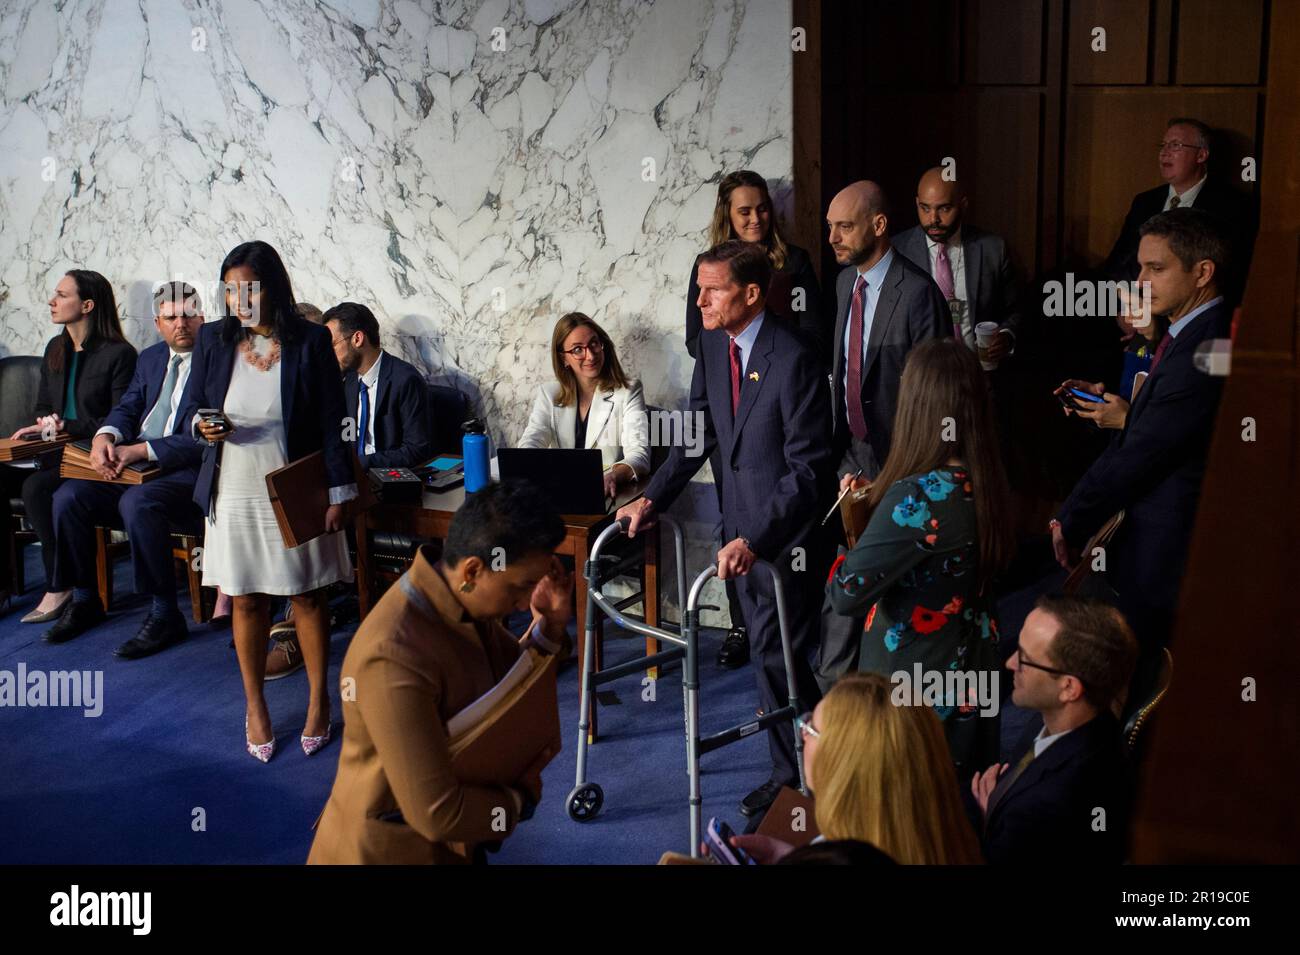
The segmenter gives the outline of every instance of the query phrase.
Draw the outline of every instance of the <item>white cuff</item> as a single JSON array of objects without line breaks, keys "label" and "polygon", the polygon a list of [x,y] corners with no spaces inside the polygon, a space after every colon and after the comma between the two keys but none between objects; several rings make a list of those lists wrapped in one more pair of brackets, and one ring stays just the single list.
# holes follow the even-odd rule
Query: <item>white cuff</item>
[{"label": "white cuff", "polygon": [[354,483],[345,485],[329,488],[329,501],[331,505],[336,505],[345,503],[358,497],[357,485]]},{"label": "white cuff", "polygon": [[120,443],[123,439],[123,434],[117,428],[110,426],[104,426],[95,432],[95,437],[104,434],[112,436],[115,443]]},{"label": "white cuff", "polygon": [[151,442],[146,442],[147,458],[150,462],[156,462],[158,459]]},{"label": "white cuff", "polygon": [[549,654],[554,655],[560,652],[562,648],[560,644],[555,643],[549,640],[544,636],[540,624],[540,620],[532,625],[529,635],[531,641]]}]

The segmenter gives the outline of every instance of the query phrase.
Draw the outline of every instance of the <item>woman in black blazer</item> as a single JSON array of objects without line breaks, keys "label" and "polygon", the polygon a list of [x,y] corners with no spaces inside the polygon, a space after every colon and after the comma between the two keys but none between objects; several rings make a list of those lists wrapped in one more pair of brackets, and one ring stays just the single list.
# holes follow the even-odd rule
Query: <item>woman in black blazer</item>
[{"label": "woman in black blazer", "polygon": [[[274,751],[275,740],[263,691],[272,594],[289,597],[311,688],[301,747],[310,756],[330,739],[330,707],[327,684],[329,624],[325,587],[353,577],[346,540],[342,533],[343,503],[357,496],[353,456],[344,443],[345,408],[340,374],[327,328],[297,317],[289,276],[273,247],[257,240],[235,247],[223,261],[220,278],[225,292],[223,318],[200,328],[181,415],[207,444],[193,499],[207,514],[202,562],[203,584],[218,587],[233,598],[232,625],[246,699],[246,750],[265,763]],[[329,493],[324,535],[290,549],[284,545],[265,482],[267,472],[322,451]],[[220,409],[220,416],[199,420],[200,409]]]},{"label": "woman in black blazer", "polygon": [[[753,171],[742,170],[726,175],[719,185],[717,201],[709,229],[709,248],[733,239],[763,244],[767,249],[774,273],[767,297],[767,310],[791,322],[825,362],[829,352],[819,284],[808,252],[785,241],[773,212],[771,199],[765,179]],[[698,338],[702,328],[702,317],[698,302],[698,256],[690,275],[686,315],[686,347],[691,356],[695,357]]]},{"label": "woman in black blazer", "polygon": [[[820,288],[808,252],[784,241],[773,212],[768,186],[763,177],[748,169],[727,174],[719,184],[718,196],[709,230],[709,248],[733,239],[759,243],[767,248],[773,271],[767,299],[767,310],[791,323],[826,365],[827,354]],[[748,663],[749,649],[743,614],[733,578],[725,582],[732,626],[717,657],[719,666],[730,670]],[[696,356],[698,340],[703,327],[699,299],[698,256],[690,274],[686,307],[686,347],[692,358]],[[716,451],[710,460],[715,475],[721,466],[721,457]]]},{"label": "woman in black blazer", "polygon": [[[62,277],[48,303],[53,323],[63,328],[45,347],[36,401],[36,422],[15,432],[12,437],[66,434],[76,438],[92,437],[129,387],[138,354],[123,334],[112,287],[104,275],[88,270],[70,270]],[[10,497],[21,492],[27,518],[40,540],[47,587],[52,580],[55,552],[52,504],[54,492],[62,482],[59,473],[60,451],[39,458],[35,469],[0,467],[0,518],[7,534],[11,532]],[[22,619],[28,623],[46,622],[57,618],[69,605],[72,592],[46,592],[39,605]],[[8,545],[0,547],[0,591],[4,591],[12,577]]]}]

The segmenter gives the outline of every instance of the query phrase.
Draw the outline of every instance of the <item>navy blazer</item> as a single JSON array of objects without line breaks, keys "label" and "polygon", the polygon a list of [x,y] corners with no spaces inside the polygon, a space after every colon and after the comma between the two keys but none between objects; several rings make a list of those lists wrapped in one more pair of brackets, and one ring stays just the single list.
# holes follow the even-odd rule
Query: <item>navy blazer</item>
[{"label": "navy blazer", "polygon": [[[768,314],[777,314],[794,325],[821,360],[828,354],[826,320],[820,288],[809,254],[799,246],[787,245],[787,256],[784,269],[773,273],[766,305]],[[700,292],[698,281],[699,256],[697,256],[690,275],[686,306],[686,348],[692,358],[697,357],[698,341],[703,328],[702,314],[698,304]],[[803,309],[800,313],[792,310],[794,289],[802,289],[804,293]]]},{"label": "navy blazer", "polygon": [[[1253,247],[1258,226],[1252,201],[1231,186],[1209,176],[1190,207],[1211,213],[1219,220],[1229,245],[1231,257],[1217,283],[1230,305],[1240,301],[1253,252]],[[1135,195],[1116,241],[1102,267],[1104,273],[1114,280],[1133,281],[1138,278],[1140,270],[1137,257],[1140,243],[1139,228],[1151,217],[1161,212],[1168,197],[1168,185],[1164,184]]]},{"label": "navy blazer", "polygon": [[[896,251],[883,283],[872,322],[860,395],[870,444],[879,465],[883,467],[889,451],[902,372],[910,349],[925,340],[952,335],[951,313],[937,285],[929,275]],[[835,444],[840,473],[855,471],[865,463],[852,458],[843,382],[845,371],[844,339],[857,272],[856,266],[848,266],[837,275],[837,314],[832,344],[831,381]]]},{"label": "navy blazer", "polygon": [[[134,346],[125,341],[110,341],[91,336],[85,340],[78,362],[74,393],[77,418],[65,421],[65,432],[75,439],[92,437],[99,428],[104,418],[124,395],[132,379],[138,357]],[[66,377],[72,363],[73,349],[70,337],[61,331],[47,343],[43,358],[34,411],[37,417],[55,414],[62,416],[65,409]],[[57,348],[63,351],[63,364],[57,372],[50,367],[50,358]]]},{"label": "navy blazer", "polygon": [[[385,351],[380,363],[375,404],[369,411],[373,415],[376,451],[368,457],[360,453],[363,447],[363,439],[360,435],[355,445],[363,467],[398,467],[413,468],[427,463],[433,456],[433,425],[429,407],[428,386],[420,374],[411,364]],[[343,376],[343,385],[346,414],[353,417],[358,414],[359,376],[354,369]]]},{"label": "navy blazer", "polygon": [[[966,290],[971,326],[984,321],[995,322],[1018,337],[1021,331],[1022,318],[1019,306],[1019,295],[1005,240],[999,236],[985,232],[970,224],[962,224],[961,229],[961,242]],[[921,226],[917,225],[892,238],[895,249],[928,274],[932,274],[928,238]]]},{"label": "navy blazer", "polygon": [[775,561],[788,557],[790,548],[803,542],[818,518],[818,506],[826,500],[832,462],[824,374],[811,347],[779,318],[767,315],[757,335],[740,388],[740,403],[732,420],[729,339],[723,331],[701,331],[689,402],[689,413],[705,427],[701,454],[688,458],[683,442],[676,442],[644,492],[659,512],[665,512],[716,448],[722,465],[713,478],[720,484],[724,543],[743,535],[760,558]]},{"label": "navy blazer", "polygon": [[1074,487],[1059,515],[1063,537],[1074,547],[1082,547],[1101,525],[1122,508],[1127,516],[1110,547],[1109,576],[1117,591],[1134,593],[1155,608],[1175,607],[1224,380],[1202,373],[1193,366],[1193,354],[1201,341],[1228,336],[1232,312],[1224,301],[1195,317],[1172,341],[1139,392],[1120,431]]},{"label": "navy blazer", "polygon": [[[141,426],[158,401],[171,356],[171,350],[165,341],[160,341],[140,352],[131,382],[122,398],[103,421],[101,427],[112,427],[121,433],[123,444],[137,441]],[[161,469],[169,471],[200,464],[202,451],[190,435],[188,426],[181,418],[185,397],[183,390],[171,431],[166,437],[149,441]]]},{"label": "navy blazer", "polygon": [[[351,451],[342,439],[345,414],[341,381],[327,328],[293,316],[282,331],[281,348],[281,395],[289,463],[323,450],[330,489],[355,486]],[[236,318],[228,317],[200,327],[179,418],[188,429],[199,408],[224,408],[241,339]],[[206,514],[212,516],[218,482],[220,442],[210,446],[200,438],[194,439],[202,445],[202,463],[193,499]],[[222,339],[223,327],[235,332],[228,341]]]},{"label": "navy blazer", "polygon": [[[1001,794],[986,816],[983,839],[984,858],[991,864],[1057,864],[1066,859],[1087,865],[1118,865],[1123,859],[1129,808],[1128,775],[1118,724],[1109,713],[1102,713],[1058,739],[1030,763],[1005,793]],[[1034,719],[1007,760],[1013,768],[1032,745],[1043,723]],[[1105,829],[1095,828],[1100,825],[1099,807],[1105,811]]]}]

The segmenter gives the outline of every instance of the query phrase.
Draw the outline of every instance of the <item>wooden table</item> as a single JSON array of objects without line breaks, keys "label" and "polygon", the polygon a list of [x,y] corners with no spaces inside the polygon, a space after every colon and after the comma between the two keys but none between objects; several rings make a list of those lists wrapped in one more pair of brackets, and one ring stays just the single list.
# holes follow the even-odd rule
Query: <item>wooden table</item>
[{"label": "wooden table", "polygon": [[[369,532],[400,533],[419,538],[445,539],[453,516],[465,500],[465,489],[461,486],[438,494],[426,489],[422,506],[378,503],[361,513],[355,520],[359,612],[363,620],[375,602]],[[580,667],[585,653],[586,615],[588,588],[584,570],[592,543],[613,520],[617,509],[641,496],[645,482],[626,486],[617,498],[612,513],[601,515],[562,515],[566,536],[554,553],[573,557],[575,564],[575,588],[577,627],[577,660]],[[660,536],[657,528],[643,534],[645,550],[640,577],[647,625],[657,626],[659,617],[658,563],[660,552]],[[598,670],[601,665],[603,614],[597,614],[594,664]],[[592,693],[588,740],[594,742],[597,734],[596,699]],[[659,641],[646,637],[646,654],[659,652]],[[648,676],[657,678],[657,672],[649,669]]]}]

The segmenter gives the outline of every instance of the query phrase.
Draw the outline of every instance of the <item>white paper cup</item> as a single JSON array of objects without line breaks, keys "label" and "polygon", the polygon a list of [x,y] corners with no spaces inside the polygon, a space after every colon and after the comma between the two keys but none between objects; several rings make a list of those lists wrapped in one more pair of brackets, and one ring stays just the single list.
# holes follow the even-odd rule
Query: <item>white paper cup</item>
[{"label": "white paper cup", "polygon": [[979,322],[975,328],[977,354],[984,370],[993,370],[997,368],[998,362],[988,360],[987,355],[988,349],[999,332],[997,323],[991,322]]}]

